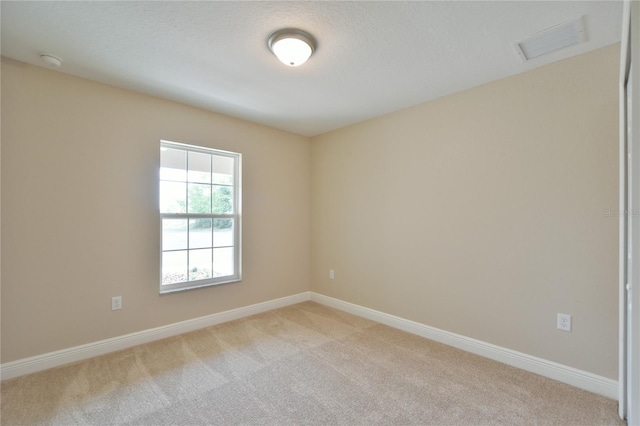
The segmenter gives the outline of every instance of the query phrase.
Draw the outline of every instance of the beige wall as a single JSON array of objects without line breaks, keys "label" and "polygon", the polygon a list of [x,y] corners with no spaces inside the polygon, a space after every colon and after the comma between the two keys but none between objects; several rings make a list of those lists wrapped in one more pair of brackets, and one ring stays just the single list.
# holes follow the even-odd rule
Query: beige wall
[{"label": "beige wall", "polygon": [[[618,189],[617,75],[619,46],[615,45],[314,138],[312,144],[312,290],[323,294],[612,378],[617,378],[617,252],[618,219],[605,216],[605,209],[616,209]],[[557,312],[573,314],[573,332],[556,331]],[[328,280],[328,268],[335,268],[336,280]]]},{"label": "beige wall", "polygon": [[[7,60],[2,61],[2,84],[2,363],[310,290],[310,139],[178,104]],[[159,296],[158,292],[159,268],[158,168],[160,138],[243,153],[244,215],[243,282]],[[114,295],[123,295],[124,310],[111,312],[110,301]]]},{"label": "beige wall", "polygon": [[[314,291],[615,379],[617,375],[617,220],[603,213],[617,207],[617,80],[618,46],[613,46],[310,139],[189,107],[7,60],[2,62],[2,245],[2,363],[306,291]],[[159,296],[157,288],[159,236],[157,177],[160,138],[241,152],[244,164],[244,278],[242,283]],[[570,334],[555,330],[556,312],[573,314],[574,329]],[[122,294],[125,309],[112,313],[109,298]],[[336,269],[336,280],[328,280],[328,268]]]}]

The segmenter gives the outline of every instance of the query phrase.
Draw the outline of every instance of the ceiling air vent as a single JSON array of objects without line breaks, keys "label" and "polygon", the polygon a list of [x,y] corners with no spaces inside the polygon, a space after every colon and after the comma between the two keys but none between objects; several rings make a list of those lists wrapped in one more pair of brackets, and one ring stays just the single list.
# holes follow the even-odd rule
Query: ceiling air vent
[{"label": "ceiling air vent", "polygon": [[582,17],[577,20],[555,26],[546,30],[540,32],[530,37],[515,44],[516,49],[523,62],[560,49],[586,41],[586,36]]}]

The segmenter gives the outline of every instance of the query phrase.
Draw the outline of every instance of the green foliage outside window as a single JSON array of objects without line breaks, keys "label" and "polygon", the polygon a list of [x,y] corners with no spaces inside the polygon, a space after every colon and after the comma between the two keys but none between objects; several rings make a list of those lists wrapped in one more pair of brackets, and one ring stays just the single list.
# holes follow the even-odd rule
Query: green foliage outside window
[{"label": "green foliage outside window", "polygon": [[[189,213],[200,213],[229,214],[233,212],[233,197],[232,188],[228,186],[190,185],[188,191]],[[224,229],[232,227],[232,219],[216,219],[214,222],[214,229]],[[211,219],[195,219],[193,228],[211,228]],[[182,210],[186,211],[185,202],[181,200],[177,202]],[[207,191],[212,188],[212,194]],[[211,202],[211,195],[213,195],[213,202]]]}]

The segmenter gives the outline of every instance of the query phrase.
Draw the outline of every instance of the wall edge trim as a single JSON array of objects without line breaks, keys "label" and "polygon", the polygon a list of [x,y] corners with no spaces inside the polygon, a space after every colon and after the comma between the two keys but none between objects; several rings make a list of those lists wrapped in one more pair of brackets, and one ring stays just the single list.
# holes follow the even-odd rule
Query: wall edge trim
[{"label": "wall edge trim", "polygon": [[1,364],[0,369],[1,381],[68,364],[93,357],[196,330],[310,300],[346,312],[362,317],[469,352],[589,391],[613,399],[618,398],[618,381],[554,362],[426,325],[314,292],[301,293],[179,322],[48,353]]},{"label": "wall edge trim", "polygon": [[5,380],[68,364],[101,355],[200,329],[295,304],[310,300],[310,292],[303,292],[297,294],[229,310],[188,320],[183,321],[90,343],[26,358],[6,363],[0,365],[0,380]]},{"label": "wall edge trim", "polygon": [[368,319],[469,352],[567,384],[616,400],[618,396],[618,381],[551,361],[499,346],[443,330],[338,299],[317,293],[311,292],[310,300],[318,303]]}]

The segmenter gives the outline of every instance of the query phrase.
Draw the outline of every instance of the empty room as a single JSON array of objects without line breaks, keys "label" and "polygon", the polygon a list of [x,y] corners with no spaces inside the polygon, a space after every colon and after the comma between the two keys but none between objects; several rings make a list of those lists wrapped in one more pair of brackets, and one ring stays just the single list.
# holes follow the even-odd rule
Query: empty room
[{"label": "empty room", "polygon": [[637,292],[638,262],[630,253],[638,240],[638,186],[637,111],[638,3],[618,1],[226,2],[1,1],[1,333],[0,338],[1,424],[218,424],[619,425],[640,423]]}]

